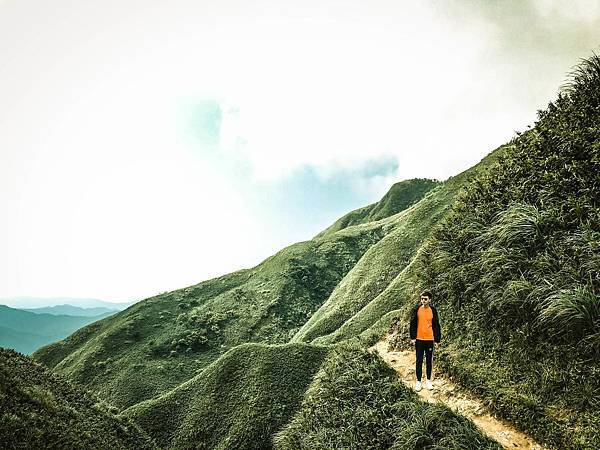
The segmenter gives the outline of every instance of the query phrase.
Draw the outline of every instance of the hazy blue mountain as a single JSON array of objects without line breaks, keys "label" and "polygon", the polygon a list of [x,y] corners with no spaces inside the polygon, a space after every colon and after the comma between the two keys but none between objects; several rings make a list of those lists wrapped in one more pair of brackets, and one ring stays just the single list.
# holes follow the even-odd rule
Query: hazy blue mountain
[{"label": "hazy blue mountain", "polygon": [[37,349],[42,347],[48,343],[48,337],[45,336],[23,331],[17,331],[13,329],[2,326],[0,326],[0,347],[17,350],[18,351],[25,354],[29,354]]},{"label": "hazy blue mountain", "polygon": [[29,309],[24,309],[22,310],[38,314],[64,315],[68,316],[91,317],[98,316],[104,314],[111,314],[122,309],[120,308],[97,307],[91,308],[83,308],[66,304],[64,305],[60,305],[48,307]]},{"label": "hazy blue mountain", "polygon": [[38,314],[8,307],[0,304],[0,347],[10,348],[25,354],[29,354],[41,347],[60,340],[68,336],[80,328],[84,326],[113,314],[115,312],[110,312],[91,317],[45,314]]},{"label": "hazy blue mountain", "polygon": [[121,311],[136,303],[139,300],[115,303],[98,299],[90,298],[53,297],[7,297],[5,298],[0,298],[0,304],[6,305],[12,308],[23,309],[25,310],[65,305],[74,306],[80,308],[107,308],[113,310],[115,309]]}]

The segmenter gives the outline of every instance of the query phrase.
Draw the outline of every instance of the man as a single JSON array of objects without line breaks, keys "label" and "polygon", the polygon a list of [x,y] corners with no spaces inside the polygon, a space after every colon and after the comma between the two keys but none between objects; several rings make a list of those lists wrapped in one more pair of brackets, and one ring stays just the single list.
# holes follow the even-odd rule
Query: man
[{"label": "man", "polygon": [[410,334],[411,344],[415,345],[416,351],[416,382],[415,389],[418,393],[422,388],[422,382],[421,384],[423,356],[425,353],[426,365],[426,374],[427,378],[426,385],[429,390],[434,389],[431,382],[432,366],[432,360],[434,343],[439,343],[441,338],[441,330],[438,315],[436,308],[431,305],[432,295],[430,291],[423,291],[420,296],[420,303],[416,305],[412,312],[410,324]]}]

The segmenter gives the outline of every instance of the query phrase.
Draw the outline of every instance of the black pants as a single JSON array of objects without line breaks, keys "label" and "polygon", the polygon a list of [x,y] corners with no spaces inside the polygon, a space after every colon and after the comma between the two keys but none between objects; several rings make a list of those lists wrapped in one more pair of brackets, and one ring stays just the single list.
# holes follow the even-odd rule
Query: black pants
[{"label": "black pants", "polygon": [[423,354],[425,354],[426,360],[426,371],[427,379],[431,379],[432,369],[432,360],[434,344],[434,341],[425,341],[417,339],[415,344],[416,352],[416,376],[417,380],[421,381],[422,376],[422,372]]}]

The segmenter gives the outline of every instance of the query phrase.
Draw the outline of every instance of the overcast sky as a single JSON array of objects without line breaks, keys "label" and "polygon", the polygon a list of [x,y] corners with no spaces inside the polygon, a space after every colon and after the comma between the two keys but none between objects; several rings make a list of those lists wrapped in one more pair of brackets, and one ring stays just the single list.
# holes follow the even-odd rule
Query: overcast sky
[{"label": "overcast sky", "polygon": [[393,182],[415,177],[444,179],[466,169],[535,121],[536,113],[554,99],[569,70],[600,45],[600,3],[595,1],[569,2],[568,9],[560,1],[304,1],[0,0],[0,296],[93,297],[113,301],[140,299],[256,264],[285,245],[310,238],[345,212],[378,200]]}]

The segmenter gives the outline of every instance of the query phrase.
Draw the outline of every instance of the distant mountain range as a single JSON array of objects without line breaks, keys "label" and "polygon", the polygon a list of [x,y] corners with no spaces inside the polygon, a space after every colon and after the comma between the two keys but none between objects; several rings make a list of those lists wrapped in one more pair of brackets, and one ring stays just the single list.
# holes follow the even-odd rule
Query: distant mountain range
[{"label": "distant mountain range", "polygon": [[[0,347],[10,348],[25,354],[29,354],[41,347],[60,340],[68,336],[80,328],[91,323],[114,314],[117,310],[105,311],[99,314],[84,316],[79,316],[67,314],[32,312],[12,308],[0,304]],[[84,309],[73,307],[69,305],[61,305],[72,312],[79,310],[84,314],[91,313]]]},{"label": "distant mountain range", "polygon": [[12,308],[23,309],[25,310],[67,305],[85,309],[94,308],[106,308],[110,310],[123,310],[137,302],[138,300],[126,302],[112,302],[91,298],[54,297],[7,297],[5,298],[0,298],[0,304],[6,305]]},{"label": "distant mountain range", "polygon": [[96,307],[92,308],[83,308],[65,304],[55,306],[30,309],[25,309],[23,310],[37,314],[44,314],[69,316],[90,317],[98,316],[104,314],[117,312],[121,310],[121,308]]}]

